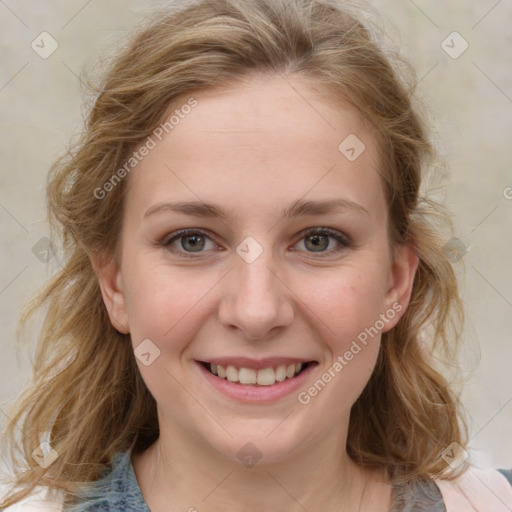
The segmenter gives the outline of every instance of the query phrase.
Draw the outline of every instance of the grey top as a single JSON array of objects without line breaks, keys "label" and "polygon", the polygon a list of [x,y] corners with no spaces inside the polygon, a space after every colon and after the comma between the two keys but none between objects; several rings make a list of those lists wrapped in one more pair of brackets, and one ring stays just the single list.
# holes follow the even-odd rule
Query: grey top
[{"label": "grey top", "polygon": [[80,504],[72,506],[68,505],[64,506],[63,512],[110,512],[117,511],[144,512],[151,512],[144,500],[134,472],[130,457],[132,453],[129,451],[116,453],[112,461],[112,470],[100,479],[90,485],[84,493],[82,498]]},{"label": "grey top", "polygon": [[[81,503],[73,506],[65,505],[64,512],[112,512],[117,511],[144,512],[151,512],[144,500],[133,470],[130,457],[131,452],[117,452],[112,462],[112,469],[103,477],[90,485],[84,493]],[[432,480],[422,479],[395,486],[392,495],[392,505],[389,512],[447,512],[439,487]],[[500,470],[512,485],[512,470]]]}]

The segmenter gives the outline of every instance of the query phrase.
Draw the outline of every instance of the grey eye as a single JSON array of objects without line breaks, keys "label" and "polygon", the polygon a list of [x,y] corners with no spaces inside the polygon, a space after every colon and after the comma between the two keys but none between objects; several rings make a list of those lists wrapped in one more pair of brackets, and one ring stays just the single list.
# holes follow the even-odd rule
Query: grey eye
[{"label": "grey eye", "polygon": [[184,250],[190,252],[199,252],[204,249],[205,243],[205,237],[201,235],[188,235],[181,237],[181,245]]},{"label": "grey eye", "polygon": [[314,234],[316,235],[311,235],[305,238],[305,245],[308,250],[312,250],[314,252],[320,252],[324,251],[328,248],[329,244],[329,236]]}]

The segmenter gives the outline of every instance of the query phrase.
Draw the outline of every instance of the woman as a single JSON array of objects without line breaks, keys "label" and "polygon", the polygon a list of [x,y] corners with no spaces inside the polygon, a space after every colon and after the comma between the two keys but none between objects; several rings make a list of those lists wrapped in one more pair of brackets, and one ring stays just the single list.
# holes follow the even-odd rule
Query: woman
[{"label": "woman", "polygon": [[440,208],[418,196],[422,172],[435,155],[409,90],[370,32],[344,4],[326,1],[240,1],[202,0],[170,12],[139,32],[115,61],[100,88],[84,134],[76,149],[54,165],[48,190],[50,217],[61,233],[69,259],[28,311],[47,306],[32,383],[11,416],[25,436],[17,447],[13,425],[4,434],[13,457],[17,451],[30,470],[19,469],[8,510],[30,510],[36,485],[42,492],[43,505],[58,510],[335,510],[339,511],[458,510],[508,510],[511,491],[504,472],[479,472],[468,467],[464,424],[457,396],[433,364],[433,350],[450,358],[462,314],[452,263],[443,249],[446,240],[429,219],[443,219]]}]

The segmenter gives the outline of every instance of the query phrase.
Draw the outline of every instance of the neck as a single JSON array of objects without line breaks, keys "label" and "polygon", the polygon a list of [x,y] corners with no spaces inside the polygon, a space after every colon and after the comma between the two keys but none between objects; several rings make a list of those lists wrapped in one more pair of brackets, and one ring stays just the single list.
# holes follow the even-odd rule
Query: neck
[{"label": "neck", "polygon": [[150,509],[155,512],[172,510],[222,512],[241,509],[252,512],[262,512],[270,510],[285,510],[293,512],[336,510],[340,512],[349,512],[373,510],[387,512],[390,506],[391,491],[382,471],[365,470],[351,460],[345,452],[346,436],[336,433],[319,443],[312,443],[302,450],[299,446],[286,460],[273,461],[263,458],[252,466],[224,457],[207,445],[184,434],[162,429],[160,438],[142,454],[132,455],[132,464],[144,498]]}]

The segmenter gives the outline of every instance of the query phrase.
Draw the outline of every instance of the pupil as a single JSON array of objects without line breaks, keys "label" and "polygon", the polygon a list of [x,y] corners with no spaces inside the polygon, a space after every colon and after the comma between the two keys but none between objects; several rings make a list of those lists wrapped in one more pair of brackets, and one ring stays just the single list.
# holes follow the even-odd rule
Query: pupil
[{"label": "pupil", "polygon": [[186,250],[191,250],[197,252],[201,250],[204,246],[204,240],[202,236],[194,235],[190,235],[192,236],[187,236],[182,239],[182,247]]},{"label": "pupil", "polygon": [[322,251],[326,249],[328,245],[328,237],[323,235],[314,235],[307,238],[307,241],[309,241],[313,244],[312,246],[314,251],[318,252]]}]

